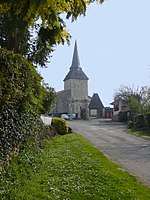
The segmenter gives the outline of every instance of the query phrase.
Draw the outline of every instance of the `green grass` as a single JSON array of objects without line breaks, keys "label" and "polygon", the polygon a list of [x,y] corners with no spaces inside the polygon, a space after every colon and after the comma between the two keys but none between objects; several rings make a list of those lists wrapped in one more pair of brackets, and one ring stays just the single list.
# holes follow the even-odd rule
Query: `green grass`
[{"label": "green grass", "polygon": [[82,136],[75,134],[68,134],[70,135],[60,136],[52,140],[47,140],[44,146],[44,148],[34,154],[27,152],[21,154],[12,160],[11,166],[8,171],[8,172],[3,175],[3,179],[1,180],[2,186],[2,192],[1,190],[2,199],[13,200],[89,200],[139,200],[150,200],[150,189],[138,183],[134,177],[125,172],[118,170],[119,166],[114,164],[95,148],[85,140]]},{"label": "green grass", "polygon": [[143,130],[140,131],[129,129],[128,132],[135,135],[146,138],[146,139],[150,139],[150,130],[146,130],[142,131]]}]

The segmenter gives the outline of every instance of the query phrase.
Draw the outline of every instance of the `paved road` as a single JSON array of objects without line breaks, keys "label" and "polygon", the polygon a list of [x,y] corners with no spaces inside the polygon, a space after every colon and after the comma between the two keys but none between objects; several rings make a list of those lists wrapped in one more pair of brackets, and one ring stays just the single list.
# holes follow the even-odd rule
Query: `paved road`
[{"label": "paved road", "polygon": [[90,141],[91,143],[99,149],[112,160],[117,163],[123,167],[123,169],[128,171],[133,175],[137,176],[140,181],[141,181],[150,187],[150,140],[146,140],[127,133],[126,126],[122,124],[118,123],[114,123],[110,121],[102,120],[79,121],[70,121],[68,122],[70,127],[73,128],[74,132],[80,134]]}]

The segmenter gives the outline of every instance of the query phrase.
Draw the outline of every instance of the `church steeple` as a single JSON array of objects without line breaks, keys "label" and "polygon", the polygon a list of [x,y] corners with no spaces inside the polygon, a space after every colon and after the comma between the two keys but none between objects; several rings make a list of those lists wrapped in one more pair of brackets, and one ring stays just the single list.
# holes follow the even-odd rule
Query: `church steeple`
[{"label": "church steeple", "polygon": [[72,64],[70,68],[70,70],[66,76],[64,80],[65,81],[71,79],[86,80],[88,80],[88,78],[84,72],[83,71],[81,67],[80,68],[80,63],[78,53],[77,46],[77,42],[75,41],[74,51],[73,55]]},{"label": "church steeple", "polygon": [[77,47],[77,41],[75,41],[74,52],[72,61],[72,65],[71,65],[70,69],[75,68],[76,68],[80,67],[80,63],[79,58]]}]

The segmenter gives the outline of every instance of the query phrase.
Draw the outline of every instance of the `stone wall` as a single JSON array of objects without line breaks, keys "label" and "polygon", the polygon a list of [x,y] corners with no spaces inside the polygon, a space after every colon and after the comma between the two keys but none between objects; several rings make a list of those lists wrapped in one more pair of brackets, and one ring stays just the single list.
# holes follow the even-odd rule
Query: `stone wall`
[{"label": "stone wall", "polygon": [[88,99],[88,84],[87,80],[79,80],[75,79],[72,79],[65,81],[64,86],[64,90],[72,89],[71,90],[71,98],[74,100],[84,100]]}]

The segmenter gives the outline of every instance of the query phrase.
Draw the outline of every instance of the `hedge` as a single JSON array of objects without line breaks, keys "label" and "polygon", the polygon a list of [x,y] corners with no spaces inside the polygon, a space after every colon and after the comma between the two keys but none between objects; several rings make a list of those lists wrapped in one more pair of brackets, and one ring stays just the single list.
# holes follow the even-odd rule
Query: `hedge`
[{"label": "hedge", "polygon": [[25,144],[27,140],[31,140],[35,141],[39,135],[41,130],[42,124],[39,117],[40,112],[42,108],[43,96],[44,91],[41,82],[42,78],[37,72],[35,67],[23,57],[19,54],[15,54],[12,52],[1,48],[0,51],[0,166],[2,166],[5,161],[8,161],[11,156],[16,150],[20,145]]}]

